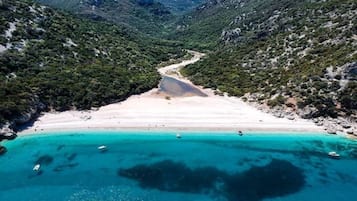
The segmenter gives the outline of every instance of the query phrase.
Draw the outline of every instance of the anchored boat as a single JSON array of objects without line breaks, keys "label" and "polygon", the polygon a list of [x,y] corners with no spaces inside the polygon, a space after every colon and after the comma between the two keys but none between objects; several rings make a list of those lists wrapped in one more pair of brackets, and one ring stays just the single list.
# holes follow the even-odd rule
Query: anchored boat
[{"label": "anchored boat", "polygon": [[103,145],[102,145],[97,148],[97,149],[102,152],[107,151],[107,146]]},{"label": "anchored boat", "polygon": [[33,171],[38,172],[40,171],[41,165],[40,164],[36,164],[33,168]]},{"label": "anchored boat", "polygon": [[340,158],[340,154],[337,153],[333,151],[332,151],[328,153],[328,156],[331,158],[335,159],[339,159]]}]

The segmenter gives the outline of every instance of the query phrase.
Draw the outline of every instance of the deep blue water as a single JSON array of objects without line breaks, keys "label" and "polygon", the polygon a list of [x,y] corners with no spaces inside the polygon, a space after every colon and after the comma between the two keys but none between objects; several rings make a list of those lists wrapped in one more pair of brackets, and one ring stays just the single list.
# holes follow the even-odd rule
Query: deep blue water
[{"label": "deep blue water", "polygon": [[[309,201],[313,200],[334,201],[350,201],[357,196],[357,141],[353,141],[337,136],[329,136],[321,134],[302,135],[296,134],[270,134],[250,133],[240,136],[233,133],[182,132],[182,139],[177,139],[174,132],[97,132],[72,132],[25,136],[2,144],[8,148],[8,152],[0,158],[0,201],[15,201],[72,201],[76,200],[117,201],[258,201]],[[341,159],[337,160],[327,157],[328,151],[336,151],[341,154]],[[41,164],[41,174],[36,173],[32,169],[37,162]],[[96,149],[101,145],[106,145],[109,151],[101,152]]]}]

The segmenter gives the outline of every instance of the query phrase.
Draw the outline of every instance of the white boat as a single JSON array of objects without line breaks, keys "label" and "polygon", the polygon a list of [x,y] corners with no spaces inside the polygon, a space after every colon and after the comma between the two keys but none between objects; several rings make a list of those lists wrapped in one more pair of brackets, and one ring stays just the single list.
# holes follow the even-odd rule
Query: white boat
[{"label": "white boat", "polygon": [[328,156],[335,159],[339,159],[340,158],[340,154],[337,153],[333,151],[332,151],[328,153]]},{"label": "white boat", "polygon": [[36,172],[40,171],[41,165],[40,164],[36,164],[33,168],[33,171],[37,171]]},{"label": "white boat", "polygon": [[178,132],[176,135],[176,139],[177,137],[178,139],[182,137],[181,136]]},{"label": "white boat", "polygon": [[107,149],[108,148],[104,145],[102,145],[97,148],[97,149],[101,151],[106,151]]}]

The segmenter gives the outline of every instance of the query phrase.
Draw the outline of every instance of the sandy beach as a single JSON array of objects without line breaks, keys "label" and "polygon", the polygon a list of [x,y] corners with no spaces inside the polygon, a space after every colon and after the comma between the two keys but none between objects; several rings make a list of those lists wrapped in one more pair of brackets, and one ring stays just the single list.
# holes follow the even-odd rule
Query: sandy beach
[{"label": "sandy beach", "polygon": [[304,132],[324,132],[323,128],[316,126],[313,122],[301,119],[297,117],[293,120],[284,119],[275,117],[271,114],[265,113],[235,97],[222,96],[214,95],[213,91],[209,89],[202,89],[193,85],[190,81],[184,78],[178,73],[178,69],[195,62],[199,60],[204,54],[194,52],[195,56],[191,59],[186,61],[159,69],[160,75],[174,78],[186,83],[200,90],[208,96],[203,97],[190,94],[176,97],[161,91],[157,88],[143,94],[132,96],[125,101],[104,106],[95,110],[85,111],[72,111],[43,113],[32,126],[19,133],[21,135],[37,132],[60,131],[64,130],[111,129],[166,130],[200,130],[205,131],[209,130],[222,131],[281,131]]}]

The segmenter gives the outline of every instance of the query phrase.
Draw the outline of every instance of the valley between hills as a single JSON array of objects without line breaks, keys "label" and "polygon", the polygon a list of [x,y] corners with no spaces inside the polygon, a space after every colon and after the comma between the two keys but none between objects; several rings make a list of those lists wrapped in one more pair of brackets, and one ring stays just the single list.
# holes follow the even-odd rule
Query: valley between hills
[{"label": "valley between hills", "polygon": [[[144,130],[189,131],[259,131],[282,132],[303,132],[310,133],[323,132],[323,129],[310,121],[301,119],[296,116],[293,119],[279,118],[263,112],[235,97],[232,97],[216,95],[213,90],[200,88],[194,85],[188,80],[181,76],[178,70],[188,65],[199,61],[205,55],[198,52],[190,52],[195,55],[189,60],[185,60],[180,63],[167,66],[158,69],[163,78],[157,88],[151,90],[142,94],[129,97],[127,100],[101,107],[96,110],[56,112],[43,113],[35,123],[19,134],[23,135],[37,133],[45,133],[58,131],[85,130],[126,130],[137,129]],[[168,78],[173,79],[171,82],[167,81]]]},{"label": "valley between hills", "polygon": [[[108,128],[182,129],[313,131],[357,135],[357,3],[352,0],[303,0],[299,1],[285,0],[226,0],[184,1],[175,4],[171,1],[133,0],[74,0],[68,1],[40,0],[36,2],[29,0],[0,0],[0,123],[3,133],[28,127],[32,131],[51,129]],[[170,75],[160,67],[187,61],[184,68],[172,71]],[[160,86],[166,89],[174,89],[175,94],[160,91]],[[187,49],[203,52],[205,56],[191,51]],[[190,93],[184,94],[189,89]]]}]

